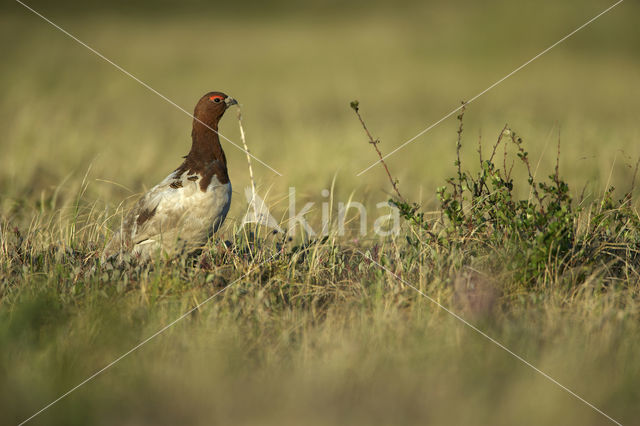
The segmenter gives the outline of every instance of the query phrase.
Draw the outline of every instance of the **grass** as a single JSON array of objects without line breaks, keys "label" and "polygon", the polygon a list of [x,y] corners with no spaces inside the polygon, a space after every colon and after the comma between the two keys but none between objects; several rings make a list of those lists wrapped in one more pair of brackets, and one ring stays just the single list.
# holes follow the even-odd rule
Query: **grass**
[{"label": "grass", "polygon": [[[239,227],[247,204],[243,192],[250,184],[244,153],[225,144],[235,194],[229,219],[204,256],[104,268],[98,261],[105,236],[139,194],[173,169],[189,147],[190,119],[16,5],[0,17],[6,55],[0,74],[3,155],[0,164],[0,424],[17,424],[193,307],[196,311],[34,419],[33,424],[604,424],[608,420],[526,366],[366,259],[365,253],[622,423],[633,423],[639,414],[640,350],[637,187],[631,188],[638,152],[637,30],[632,20],[638,7],[627,2],[467,108],[457,156],[456,144],[461,123],[452,118],[386,162],[406,201],[397,237],[358,236],[358,219],[351,213],[346,235],[290,240],[255,226]],[[295,8],[285,1],[266,11],[256,5],[251,12],[228,6],[215,12],[200,4],[145,14],[124,4],[107,15],[70,3],[59,8],[34,2],[34,7],[187,109],[206,90],[223,90],[241,100],[246,138],[251,152],[285,174],[280,178],[253,162],[257,188],[277,220],[288,218],[287,188],[296,187],[298,210],[309,200],[316,203],[308,218],[315,230],[321,227],[321,203],[331,201],[334,224],[337,202],[361,201],[370,213],[395,194],[381,166],[356,179],[355,174],[378,158],[348,103],[358,97],[363,119],[384,154],[608,6],[597,2],[538,5],[497,1],[482,7],[471,2],[415,4],[399,10],[381,4]],[[505,124],[524,141],[505,137],[490,165],[485,160]],[[234,113],[224,118],[221,131],[235,141],[241,141]],[[485,162],[476,161],[480,138]]]}]

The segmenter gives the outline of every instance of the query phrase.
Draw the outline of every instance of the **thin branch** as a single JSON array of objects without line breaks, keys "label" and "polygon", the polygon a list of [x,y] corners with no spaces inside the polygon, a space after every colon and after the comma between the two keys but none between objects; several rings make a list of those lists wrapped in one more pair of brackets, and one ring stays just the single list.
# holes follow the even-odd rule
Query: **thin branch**
[{"label": "thin branch", "polygon": [[462,209],[463,197],[463,187],[462,189],[463,175],[461,169],[461,161],[460,157],[461,145],[461,141],[463,130],[463,119],[466,107],[466,103],[462,100],[462,105],[460,113],[457,117],[459,123],[459,127],[457,131],[456,156],[456,162],[458,177],[458,181],[457,190],[459,198],[460,206]]},{"label": "thin branch", "polygon": [[400,194],[397,184],[397,180],[394,180],[389,170],[381,152],[378,147],[379,140],[373,138],[359,112],[359,101],[352,101],[350,105],[354,111],[363,127],[369,139],[369,143],[373,146],[385,170],[395,192],[397,194],[401,201],[406,202],[405,198]]},{"label": "thin branch", "polygon": [[508,124],[505,124],[505,125],[500,133],[496,142],[493,146],[492,153],[489,159],[489,162],[493,162],[494,157],[496,153],[497,149],[501,142],[503,137],[507,131],[508,129]]},{"label": "thin branch", "polygon": [[639,167],[640,165],[640,157],[635,164],[634,172],[632,178],[632,182],[631,187],[629,191],[629,194],[633,195],[634,190]]}]

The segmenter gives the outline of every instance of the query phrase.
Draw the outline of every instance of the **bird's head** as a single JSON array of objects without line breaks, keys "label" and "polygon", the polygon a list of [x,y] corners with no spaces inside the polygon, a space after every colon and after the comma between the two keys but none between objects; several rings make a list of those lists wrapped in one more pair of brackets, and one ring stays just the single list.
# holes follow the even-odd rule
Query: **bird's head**
[{"label": "bird's head", "polygon": [[228,108],[233,105],[238,105],[236,100],[221,92],[210,92],[201,97],[195,108],[194,115],[197,119],[209,125],[213,125],[217,123],[227,109]]}]

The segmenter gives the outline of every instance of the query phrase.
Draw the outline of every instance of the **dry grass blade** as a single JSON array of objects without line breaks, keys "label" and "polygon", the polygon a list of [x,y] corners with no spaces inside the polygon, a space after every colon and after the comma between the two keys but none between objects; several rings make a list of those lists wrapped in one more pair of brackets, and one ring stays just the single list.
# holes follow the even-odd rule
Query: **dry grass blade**
[{"label": "dry grass blade", "polygon": [[251,159],[251,155],[247,146],[246,141],[244,129],[242,123],[242,113],[239,106],[238,108],[237,117],[242,142],[246,155],[248,165],[249,175],[251,183],[252,191],[252,201],[255,199],[256,189]]}]

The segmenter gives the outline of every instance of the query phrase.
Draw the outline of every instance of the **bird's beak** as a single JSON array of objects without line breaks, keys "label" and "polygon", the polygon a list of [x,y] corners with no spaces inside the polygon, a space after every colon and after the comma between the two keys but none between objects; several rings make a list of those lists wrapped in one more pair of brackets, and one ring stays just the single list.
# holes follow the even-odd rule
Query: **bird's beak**
[{"label": "bird's beak", "polygon": [[228,97],[224,99],[224,101],[227,107],[227,108],[233,105],[237,105],[238,103],[234,98]]}]

